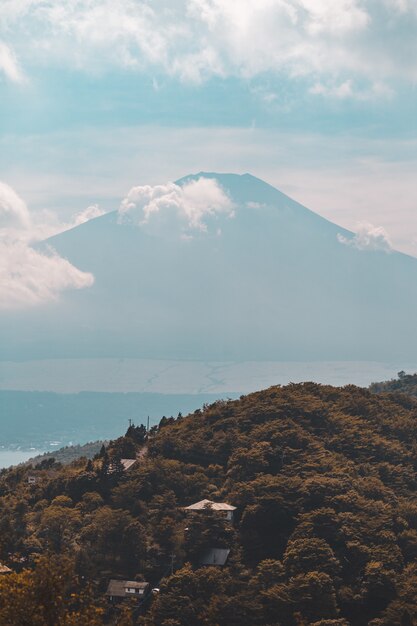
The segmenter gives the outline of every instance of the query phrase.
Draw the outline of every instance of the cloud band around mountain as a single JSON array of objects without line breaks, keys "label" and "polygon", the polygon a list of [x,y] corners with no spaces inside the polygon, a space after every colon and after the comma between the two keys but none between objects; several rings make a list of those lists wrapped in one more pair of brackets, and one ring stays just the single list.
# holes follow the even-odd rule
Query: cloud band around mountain
[{"label": "cloud band around mountain", "polygon": [[392,244],[386,230],[380,226],[378,227],[366,222],[362,222],[358,224],[357,232],[352,238],[348,238],[340,234],[337,235],[338,240],[341,244],[353,247],[359,250],[368,251],[382,251],[388,253],[393,250]]},{"label": "cloud band around mountain", "polygon": [[234,215],[235,206],[232,200],[215,179],[201,177],[189,181],[180,186],[174,183],[152,186],[147,185],[133,187],[121,203],[119,210],[119,222],[128,221],[156,235],[177,235],[188,238],[199,232],[204,233],[209,231],[209,225],[221,215],[231,219]]}]

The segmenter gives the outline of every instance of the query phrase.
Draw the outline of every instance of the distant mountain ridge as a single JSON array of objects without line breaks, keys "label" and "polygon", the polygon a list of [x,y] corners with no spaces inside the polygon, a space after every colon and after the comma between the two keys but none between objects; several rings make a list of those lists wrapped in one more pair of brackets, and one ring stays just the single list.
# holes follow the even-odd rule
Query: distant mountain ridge
[{"label": "distant mountain ridge", "polygon": [[54,237],[46,242],[79,268],[94,273],[95,283],[91,288],[65,294],[59,302],[13,315],[3,314],[0,337],[3,359],[28,358],[138,357],[163,359],[232,361],[237,360],[411,360],[417,349],[414,321],[417,311],[417,259],[394,251],[364,250],[349,244],[354,235],[314,213],[271,186],[250,175],[200,173],[177,181],[179,187],[199,178],[215,179],[235,204],[235,216],[210,217],[219,229],[205,233],[199,230],[192,238],[160,237],[135,224],[122,222],[117,212],[108,213]]}]

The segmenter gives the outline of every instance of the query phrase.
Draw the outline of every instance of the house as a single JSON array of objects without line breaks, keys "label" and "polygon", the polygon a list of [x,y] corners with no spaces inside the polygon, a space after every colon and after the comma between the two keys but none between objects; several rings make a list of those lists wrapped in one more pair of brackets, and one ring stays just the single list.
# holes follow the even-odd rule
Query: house
[{"label": "house", "polygon": [[137,461],[137,459],[121,459],[121,464],[122,464],[125,471],[129,470]]},{"label": "house", "polygon": [[220,513],[229,521],[233,521],[233,517],[236,507],[233,506],[227,503],[217,503],[209,500],[205,499],[193,504],[183,508],[187,514],[206,510],[208,508]]},{"label": "house", "polygon": [[27,480],[28,484],[36,484],[37,480],[37,476],[31,475],[29,475]]},{"label": "house", "polygon": [[[128,471],[137,461],[137,459],[120,459],[120,462],[124,472]],[[116,468],[113,464],[110,464],[108,471],[109,474],[115,472]]]},{"label": "house", "polygon": [[226,563],[230,553],[230,549],[216,548],[212,548],[204,552],[198,562],[200,566],[224,566]]},{"label": "house", "polygon": [[12,573],[12,570],[8,567],[0,563],[0,575],[2,575]]},{"label": "house", "polygon": [[150,584],[147,582],[141,582],[110,579],[106,593],[110,602],[119,602],[126,598],[130,597],[137,598],[139,602],[144,599],[150,590]]}]

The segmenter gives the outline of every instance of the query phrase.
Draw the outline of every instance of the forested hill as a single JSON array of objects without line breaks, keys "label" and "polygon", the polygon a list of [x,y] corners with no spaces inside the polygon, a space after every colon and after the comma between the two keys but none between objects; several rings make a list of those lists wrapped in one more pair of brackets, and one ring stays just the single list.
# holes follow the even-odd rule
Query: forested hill
[{"label": "forested hill", "polygon": [[[115,441],[92,462],[82,460],[65,467],[48,464],[35,470],[20,467],[0,473],[0,560],[13,569],[19,569],[22,557],[30,570],[0,578],[0,624],[141,624],[145,626],[306,626],[410,626],[417,623],[417,402],[403,395],[378,395],[354,386],[339,388],[308,383],[271,388],[233,401],[217,402],[185,418],[164,419],[147,440],[143,428],[131,427],[125,436]],[[138,609],[108,609],[103,595],[109,578],[144,579],[161,590]],[[185,519],[183,507],[206,498],[238,507],[233,525],[213,510],[204,510]],[[202,555],[210,548],[231,548],[226,566],[198,567]],[[58,601],[38,607],[35,596],[48,597],[52,586]],[[124,472],[119,461],[141,453],[133,468]],[[54,574],[64,567],[67,574],[57,584]],[[26,599],[19,622],[19,596]],[[37,476],[36,484],[28,485],[29,472]],[[35,554],[43,555],[36,566]],[[86,588],[77,580],[91,582]],[[13,592],[20,584],[20,595]]]},{"label": "forested hill", "polygon": [[397,373],[397,378],[382,382],[376,382],[371,384],[369,388],[373,393],[404,393],[412,396],[417,397],[417,373],[411,374],[406,374],[403,370]]}]

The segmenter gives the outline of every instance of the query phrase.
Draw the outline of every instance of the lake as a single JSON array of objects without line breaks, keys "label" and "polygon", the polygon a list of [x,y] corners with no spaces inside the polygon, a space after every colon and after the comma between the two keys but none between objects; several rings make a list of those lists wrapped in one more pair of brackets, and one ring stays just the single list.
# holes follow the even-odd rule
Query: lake
[{"label": "lake", "polygon": [[21,463],[26,461],[30,458],[42,453],[42,451],[36,450],[6,450],[0,449],[0,469]]},{"label": "lake", "polygon": [[0,362],[0,440],[5,449],[0,451],[0,468],[24,461],[35,454],[28,448],[52,449],[58,441],[58,447],[104,439],[113,439],[124,433],[130,421],[146,424],[149,416],[150,425],[157,423],[163,415],[177,415],[179,411],[186,414],[219,398],[233,398],[278,384],[307,381],[343,386],[350,383],[366,387],[372,382],[395,378],[398,371],[403,370],[409,373],[417,372],[417,363],[345,362],[275,362],[233,361],[228,362],[174,361],[108,358],[104,359],[51,359],[32,361]]},{"label": "lake", "polygon": [[365,361],[338,361],[324,362],[238,361],[220,362],[198,361],[173,361],[115,358],[99,359],[51,359],[17,362],[0,360],[0,389],[26,391],[51,391],[61,393],[77,393],[81,391],[158,393],[175,394],[181,393],[190,394],[217,393],[224,396],[229,392],[247,393],[274,385],[292,382],[311,381],[335,385],[354,384],[367,387],[371,382],[386,380],[396,376],[397,371],[404,370],[410,373],[417,371],[417,363],[392,362],[388,363]]}]

